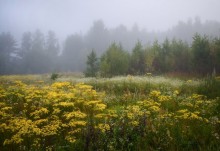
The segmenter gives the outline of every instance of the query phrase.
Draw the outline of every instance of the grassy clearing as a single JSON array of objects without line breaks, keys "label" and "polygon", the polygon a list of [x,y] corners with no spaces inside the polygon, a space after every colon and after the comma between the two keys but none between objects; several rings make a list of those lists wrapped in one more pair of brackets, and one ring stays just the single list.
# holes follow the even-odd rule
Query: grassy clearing
[{"label": "grassy clearing", "polygon": [[210,97],[196,93],[200,92],[204,94],[210,92],[218,87],[219,83],[218,79],[207,82],[207,80],[184,80],[155,76],[132,76],[108,78],[87,78],[71,75],[60,76],[56,81],[50,79],[50,75],[34,75],[18,76],[1,76],[0,79],[0,140],[0,150],[220,150],[220,116],[219,111],[220,107],[219,92],[216,92]]},{"label": "grassy clearing", "polygon": [[197,86],[201,83],[201,80],[181,80],[177,78],[168,78],[161,76],[133,76],[127,75],[129,76],[121,76],[110,78],[88,78],[80,77],[82,78],[76,77],[62,77],[62,76],[57,80],[60,81],[69,81],[75,83],[84,82],[82,83],[96,84],[94,83],[101,84],[106,84],[110,83],[115,84],[123,83],[136,84],[141,84],[158,85],[162,84],[175,88],[181,87],[182,85]]}]

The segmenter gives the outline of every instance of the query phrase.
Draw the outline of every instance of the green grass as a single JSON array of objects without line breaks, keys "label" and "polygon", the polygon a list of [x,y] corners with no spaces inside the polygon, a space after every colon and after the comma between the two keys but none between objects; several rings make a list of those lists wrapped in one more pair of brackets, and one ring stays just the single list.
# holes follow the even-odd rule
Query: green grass
[{"label": "green grass", "polygon": [[[26,103],[30,106],[35,106],[47,108],[50,112],[43,118],[50,117],[54,112],[53,101],[78,101],[85,99],[85,104],[89,101],[95,101],[91,96],[87,98],[85,96],[90,96],[90,91],[81,91],[80,88],[70,92],[77,94],[80,99],[75,100],[75,96],[71,96],[67,86],[60,87],[58,83],[58,88],[54,90],[54,82],[70,82],[71,84],[70,88],[75,88],[75,84],[80,83],[84,83],[92,86],[95,91],[100,92],[100,96],[102,99],[102,103],[106,105],[106,109],[99,112],[105,116],[100,119],[96,119],[91,111],[90,124],[82,128],[82,132],[78,134],[75,143],[64,141],[62,138],[64,134],[57,132],[53,139],[57,141],[54,145],[48,137],[42,138],[48,143],[52,144],[50,148],[56,150],[150,150],[220,150],[219,140],[220,134],[220,111],[219,87],[220,82],[218,78],[198,79],[186,79],[172,78],[160,76],[121,76],[110,78],[86,78],[79,74],[64,73],[66,74],[59,73],[59,77],[53,81],[50,74],[40,75],[22,75],[0,76],[1,92],[2,102],[7,104],[11,108],[12,112],[8,112],[4,106],[2,111],[15,117],[21,117],[19,107],[23,107],[22,103]],[[27,86],[37,91],[30,93],[28,88],[24,87],[17,87],[14,84],[16,80],[23,81]],[[50,94],[54,94],[58,96],[63,93],[63,98],[53,98],[49,104],[44,104],[46,100],[51,98]],[[29,96],[33,97],[32,93],[36,95],[36,100],[27,101],[23,93],[27,91]],[[109,129],[96,128],[100,124],[105,124],[109,126]],[[6,137],[7,132],[14,133],[14,131],[10,132],[8,128],[5,134],[0,124],[0,132]],[[20,136],[26,139],[34,140],[36,136],[32,135],[27,138],[22,135]],[[0,149],[8,150],[11,146],[5,147],[0,143]],[[67,108],[63,108],[63,115],[71,111]],[[82,112],[88,113],[83,106],[80,106]],[[1,122],[10,121],[10,118],[6,117]],[[59,113],[59,118],[62,120],[64,116]],[[101,93],[106,93],[102,98]],[[27,145],[24,141],[23,146]],[[14,102],[18,102],[15,104],[10,104]],[[65,126],[63,129],[68,130]],[[5,142],[1,138],[0,141]],[[74,105],[78,104],[74,102]]]}]

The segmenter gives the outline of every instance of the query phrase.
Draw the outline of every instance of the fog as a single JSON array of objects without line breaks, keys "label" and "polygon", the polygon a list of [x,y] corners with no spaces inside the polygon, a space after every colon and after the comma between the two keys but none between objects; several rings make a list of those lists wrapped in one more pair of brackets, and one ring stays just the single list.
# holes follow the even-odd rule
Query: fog
[{"label": "fog", "polygon": [[[191,49],[195,34],[206,35],[210,41],[210,45],[214,48],[218,48],[218,43],[214,38],[220,39],[220,0],[214,0],[135,0],[113,0],[109,1],[97,0],[88,1],[80,0],[0,0],[0,74],[29,73],[27,74],[38,73],[77,71],[85,71],[86,67],[86,60],[92,49],[96,53],[98,61],[105,60],[105,52],[109,49],[115,49],[125,56],[125,60],[127,60],[127,66],[132,63],[129,60],[137,46],[139,50],[143,55],[141,64],[143,68],[137,72],[132,69],[128,69],[124,74],[127,74],[129,70],[135,74],[138,73],[152,72],[158,70],[165,72],[169,72],[174,70],[168,70],[168,66],[174,69],[169,63],[175,64],[175,57],[171,58],[179,53],[184,53],[183,60],[189,60],[184,67],[175,67],[176,70],[187,72],[194,69],[189,67],[193,58],[187,58],[193,56]],[[214,63],[216,67],[220,72],[220,59],[214,56],[219,50],[210,49],[212,50],[206,50],[210,56],[208,59],[215,58],[215,62],[210,62],[205,73],[209,67],[213,69]],[[160,55],[160,51],[164,51],[171,56]],[[167,67],[161,67],[158,63],[162,65],[165,63],[160,60],[167,62]],[[174,55],[175,52],[172,47],[178,47],[178,52]],[[156,53],[151,51],[155,48],[158,48]],[[203,37],[197,36],[198,37],[206,41],[207,39]],[[123,54],[124,52],[129,54]]]},{"label": "fog", "polygon": [[26,31],[33,31],[37,29],[44,31],[52,30],[54,31],[63,38],[72,33],[86,33],[92,25],[95,20],[103,20],[107,28],[114,28],[122,24],[126,26],[128,29],[132,28],[135,23],[142,29],[149,31],[165,31],[171,28],[179,22],[177,21],[186,21],[191,18],[200,17],[202,22],[209,20],[213,20],[220,21],[220,8],[219,10],[220,0],[156,0],[158,1],[150,0],[113,0],[109,1],[97,0],[88,1],[84,0],[63,0],[65,1],[57,0],[0,0],[0,32],[6,32],[8,31],[19,36]]}]

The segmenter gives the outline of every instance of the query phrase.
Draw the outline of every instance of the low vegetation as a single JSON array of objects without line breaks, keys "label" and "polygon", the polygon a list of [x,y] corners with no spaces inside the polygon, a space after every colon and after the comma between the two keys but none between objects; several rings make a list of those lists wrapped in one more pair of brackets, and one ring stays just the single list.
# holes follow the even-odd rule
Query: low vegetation
[{"label": "low vegetation", "polygon": [[143,76],[132,76],[108,78],[76,78],[59,74],[59,78],[52,80],[49,75],[8,76],[1,76],[0,85],[0,150],[106,150],[220,150],[220,122],[219,117],[220,102],[219,93],[213,93],[212,96],[206,95],[213,90],[217,90],[220,82],[219,78],[212,78],[212,82],[205,80],[187,80],[173,79],[162,77],[155,77],[151,75]]}]

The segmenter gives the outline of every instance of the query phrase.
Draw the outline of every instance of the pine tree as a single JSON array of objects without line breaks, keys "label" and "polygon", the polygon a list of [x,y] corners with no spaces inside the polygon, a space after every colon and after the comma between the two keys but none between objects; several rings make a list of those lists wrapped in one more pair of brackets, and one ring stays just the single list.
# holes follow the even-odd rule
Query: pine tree
[{"label": "pine tree", "polygon": [[114,76],[126,74],[128,70],[129,62],[129,54],[125,51],[123,49],[121,45],[120,44],[118,45],[115,43],[114,43],[110,45],[110,46],[107,50],[103,55],[101,58],[100,69],[102,76],[106,76],[109,77]]},{"label": "pine tree", "polygon": [[85,72],[85,75],[88,77],[95,77],[97,75],[98,67],[98,59],[94,50],[92,50],[92,51],[87,57],[87,68]]}]

